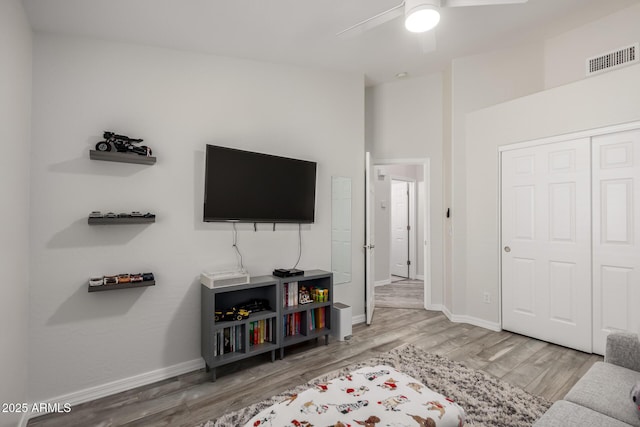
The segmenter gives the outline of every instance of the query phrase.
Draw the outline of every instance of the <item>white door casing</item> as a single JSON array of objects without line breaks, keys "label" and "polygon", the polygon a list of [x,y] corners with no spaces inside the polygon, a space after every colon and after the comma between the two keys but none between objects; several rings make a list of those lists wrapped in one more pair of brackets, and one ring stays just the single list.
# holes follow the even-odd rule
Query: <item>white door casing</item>
[{"label": "white door casing", "polygon": [[593,166],[593,330],[594,337],[593,352],[604,355],[607,333],[617,329],[637,332],[640,325],[640,191],[640,130],[635,130],[594,137],[592,142]]},{"label": "white door casing", "polygon": [[405,181],[395,180],[391,180],[391,232],[390,271],[391,275],[402,277],[409,277],[409,229],[409,183]]},{"label": "white door casing", "polygon": [[592,347],[591,296],[590,139],[583,138],[576,140],[501,152],[502,284],[502,320],[504,329],[584,351],[590,352]]},{"label": "white door casing", "polygon": [[373,181],[372,165],[370,152],[365,152],[365,240],[364,244],[365,258],[365,301],[366,323],[368,326],[372,323],[375,304],[375,296],[374,291],[375,287],[374,248],[374,219],[375,187]]}]

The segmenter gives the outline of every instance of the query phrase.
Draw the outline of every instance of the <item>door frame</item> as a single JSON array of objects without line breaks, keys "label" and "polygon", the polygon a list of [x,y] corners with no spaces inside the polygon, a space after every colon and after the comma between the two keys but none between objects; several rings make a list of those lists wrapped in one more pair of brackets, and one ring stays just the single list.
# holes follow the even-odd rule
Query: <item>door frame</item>
[{"label": "door frame", "polygon": [[375,268],[374,264],[375,260],[374,243],[375,236],[374,217],[374,202],[372,181],[373,169],[373,159],[370,151],[365,151],[365,200],[364,249],[365,253],[364,261],[365,291],[364,295],[365,309],[365,321],[368,326],[372,324],[375,307]]},{"label": "door frame", "polygon": [[[432,309],[431,296],[431,290],[432,286],[431,279],[431,253],[432,249],[431,236],[431,211],[431,201],[430,158],[411,158],[389,159],[374,159],[372,161],[372,166],[399,165],[421,165],[423,168],[423,174],[424,190],[423,194],[424,200],[423,225],[423,236],[422,236],[424,252],[423,253],[423,265],[424,273],[423,277],[424,289],[424,299],[423,304],[425,309]],[[417,196],[414,202],[416,215],[417,215]],[[413,247],[417,249],[418,241]],[[416,195],[418,190],[416,185],[415,192]]]}]

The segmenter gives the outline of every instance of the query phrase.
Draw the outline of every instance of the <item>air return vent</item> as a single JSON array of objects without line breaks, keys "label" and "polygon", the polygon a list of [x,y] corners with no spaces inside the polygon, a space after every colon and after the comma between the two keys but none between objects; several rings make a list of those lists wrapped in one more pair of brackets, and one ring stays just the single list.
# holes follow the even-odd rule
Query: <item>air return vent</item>
[{"label": "air return vent", "polygon": [[587,76],[588,76],[615,69],[628,65],[639,62],[638,52],[640,44],[638,43],[622,48],[587,59],[586,65],[587,67]]}]

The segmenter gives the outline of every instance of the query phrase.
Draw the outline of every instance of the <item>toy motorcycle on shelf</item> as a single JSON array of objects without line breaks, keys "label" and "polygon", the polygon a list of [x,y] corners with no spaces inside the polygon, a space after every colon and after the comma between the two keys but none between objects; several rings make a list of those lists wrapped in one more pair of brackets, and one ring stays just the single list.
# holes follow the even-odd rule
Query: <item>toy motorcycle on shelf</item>
[{"label": "toy motorcycle on shelf", "polygon": [[119,135],[109,131],[105,131],[103,134],[104,141],[101,141],[96,144],[96,151],[111,151],[112,147],[113,146],[117,152],[127,152],[134,153],[145,156],[152,156],[152,151],[150,147],[142,145],[141,146],[133,145],[143,141],[143,139],[134,139],[124,135]]}]

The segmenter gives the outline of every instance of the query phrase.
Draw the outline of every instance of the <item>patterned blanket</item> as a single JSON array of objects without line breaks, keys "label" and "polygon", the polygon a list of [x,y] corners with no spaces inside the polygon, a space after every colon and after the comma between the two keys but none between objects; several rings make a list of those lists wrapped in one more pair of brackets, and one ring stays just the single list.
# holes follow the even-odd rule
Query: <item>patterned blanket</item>
[{"label": "patterned blanket", "polygon": [[463,427],[465,418],[464,410],[453,401],[442,395],[431,390],[413,378],[385,365],[365,367],[324,383],[318,383],[314,387],[289,397],[265,409],[251,419],[245,426],[250,427],[292,427],[333,426],[346,427],[360,425],[370,427],[382,426],[399,427]]}]

